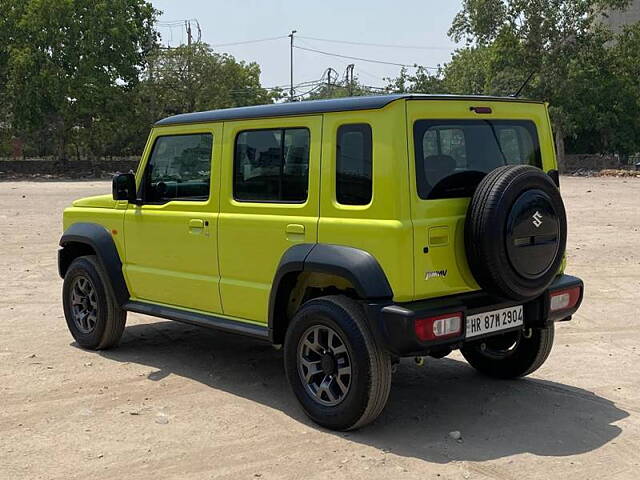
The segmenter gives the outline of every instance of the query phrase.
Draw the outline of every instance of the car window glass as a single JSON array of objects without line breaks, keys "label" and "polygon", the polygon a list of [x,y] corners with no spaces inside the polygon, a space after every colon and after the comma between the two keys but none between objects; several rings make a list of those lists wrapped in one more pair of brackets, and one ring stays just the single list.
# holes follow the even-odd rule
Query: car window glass
[{"label": "car window glass", "polygon": [[372,198],[372,138],[370,125],[365,124],[342,125],[338,130],[337,137],[336,172],[336,199],[340,204],[351,205],[366,205],[370,203]]},{"label": "car window glass", "polygon": [[502,165],[530,165],[541,167],[541,157],[538,137],[535,125],[532,121],[510,120],[418,120],[414,126],[414,135],[416,166],[416,179],[419,196],[424,199],[468,197],[472,195],[475,189],[486,173]]},{"label": "car window glass", "polygon": [[157,138],[145,171],[143,192],[145,201],[150,203],[165,202],[173,200],[202,201],[208,200],[210,189],[212,143],[212,134],[206,133],[185,135],[163,136]]},{"label": "car window glass", "polygon": [[302,202],[307,199],[310,137],[307,128],[292,128],[290,129],[272,129],[245,131],[238,134],[236,138],[234,165],[234,199],[242,201]]}]

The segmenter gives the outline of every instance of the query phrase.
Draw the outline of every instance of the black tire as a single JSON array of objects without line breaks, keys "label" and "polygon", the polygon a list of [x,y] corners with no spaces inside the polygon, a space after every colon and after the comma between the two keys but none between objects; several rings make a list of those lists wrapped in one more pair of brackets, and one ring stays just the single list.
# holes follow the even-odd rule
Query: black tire
[{"label": "black tire", "polygon": [[[111,348],[118,343],[122,335],[126,321],[126,311],[122,310],[116,300],[107,276],[95,255],[77,257],[69,267],[64,277],[63,290],[63,306],[67,325],[73,337],[80,346],[87,349],[98,350]],[[86,308],[83,312],[91,310],[91,321],[86,320],[86,315],[82,315],[76,312],[82,309],[84,304],[77,303],[77,290],[74,298],[74,289],[80,285],[84,285],[82,292],[90,289],[91,294],[84,296],[92,300],[85,300]]]},{"label": "black tire", "polygon": [[465,245],[469,266],[475,279],[482,289],[499,297],[521,301],[537,297],[551,284],[559,269],[565,252],[567,233],[566,213],[560,193],[552,179],[538,168],[521,165],[500,167],[487,174],[480,183],[468,207],[465,226]]},{"label": "black tire", "polygon": [[[463,347],[461,353],[471,366],[483,374],[496,378],[509,379],[522,377],[530,374],[539,368],[547,359],[552,349],[554,338],[554,326],[552,325],[547,328],[541,329],[534,329],[508,333],[492,337]],[[513,349],[507,351],[507,346],[515,341]]]},{"label": "black tire", "polygon": [[[315,422],[324,427],[334,430],[353,430],[364,426],[377,418],[387,402],[391,381],[391,361],[389,353],[378,346],[372,333],[369,328],[362,308],[355,301],[343,296],[325,296],[308,301],[297,312],[287,330],[284,347],[284,356],[286,375],[293,391],[308,416]],[[346,348],[351,367],[349,379],[349,387],[339,404],[329,406],[321,404],[322,400],[312,394],[307,383],[302,378],[299,350],[308,331],[317,327],[323,329],[327,328],[337,333]],[[323,376],[324,372],[317,374]]]}]

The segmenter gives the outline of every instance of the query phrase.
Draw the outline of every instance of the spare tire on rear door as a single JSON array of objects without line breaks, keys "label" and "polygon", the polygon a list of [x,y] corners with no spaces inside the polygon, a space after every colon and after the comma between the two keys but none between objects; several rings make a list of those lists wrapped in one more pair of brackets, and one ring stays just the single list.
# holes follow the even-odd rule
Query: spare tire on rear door
[{"label": "spare tire on rear door", "polygon": [[521,301],[533,298],[541,294],[550,284],[558,272],[564,256],[567,236],[566,214],[560,192],[549,176],[539,169],[531,166],[502,166],[487,174],[480,183],[468,207],[465,228],[465,244],[469,266],[478,284],[487,292],[500,297]]}]

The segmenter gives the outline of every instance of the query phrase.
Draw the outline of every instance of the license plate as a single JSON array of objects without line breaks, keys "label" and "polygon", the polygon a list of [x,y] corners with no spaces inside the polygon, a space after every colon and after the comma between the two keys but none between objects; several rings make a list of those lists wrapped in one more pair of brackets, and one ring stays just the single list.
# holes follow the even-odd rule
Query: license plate
[{"label": "license plate", "polygon": [[469,338],[523,325],[524,321],[523,316],[523,306],[519,305],[511,307],[467,316],[466,321],[466,338]]}]

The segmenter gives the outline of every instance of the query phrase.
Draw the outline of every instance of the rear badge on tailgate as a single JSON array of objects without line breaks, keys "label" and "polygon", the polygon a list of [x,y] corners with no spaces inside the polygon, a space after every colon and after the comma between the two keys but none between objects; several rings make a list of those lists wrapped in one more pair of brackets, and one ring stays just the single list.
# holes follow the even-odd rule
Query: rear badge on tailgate
[{"label": "rear badge on tailgate", "polygon": [[444,270],[428,271],[426,272],[425,276],[425,280],[429,280],[435,278],[442,278],[446,277],[448,271],[445,268]]}]

